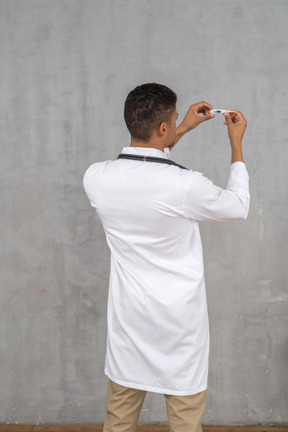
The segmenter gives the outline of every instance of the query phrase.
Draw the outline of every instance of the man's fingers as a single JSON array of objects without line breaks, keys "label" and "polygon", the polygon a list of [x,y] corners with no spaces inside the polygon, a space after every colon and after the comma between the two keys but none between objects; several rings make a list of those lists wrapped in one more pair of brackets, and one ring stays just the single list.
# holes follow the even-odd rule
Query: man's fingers
[{"label": "man's fingers", "polygon": [[232,119],[230,115],[231,114],[227,112],[225,113],[224,114],[225,120],[224,124],[226,124],[228,126],[233,123]]},{"label": "man's fingers", "polygon": [[209,113],[212,108],[213,109],[212,105],[209,104],[205,102],[200,102],[196,104],[195,105],[196,111],[198,114],[200,113],[204,115],[210,114]]},{"label": "man's fingers", "polygon": [[182,125],[186,130],[187,131],[189,131],[195,128],[200,124],[205,121],[215,117],[215,115],[210,113],[210,109],[213,109],[213,106],[205,102],[198,102],[198,103],[191,105],[187,112],[187,113],[183,120]]},{"label": "man's fingers", "polygon": [[211,113],[207,114],[206,114],[202,116],[199,116],[199,121],[202,122],[209,120],[215,117],[215,114],[209,114]]},{"label": "man's fingers", "polygon": [[201,103],[203,107],[204,107],[209,111],[211,110],[209,109],[214,109],[214,107],[210,104],[206,102],[202,101]]},{"label": "man's fingers", "polygon": [[[239,111],[234,110],[233,112],[229,113],[228,112],[229,116],[234,124],[237,123],[239,123],[243,121],[246,122],[246,120],[241,112]],[[224,115],[226,114],[225,112]],[[226,121],[226,116],[225,119]]]},{"label": "man's fingers", "polygon": [[208,120],[215,117],[215,114],[211,114],[209,110],[213,109],[212,105],[209,104],[205,102],[201,102],[197,104],[196,103],[195,109],[196,107],[196,113],[199,117],[199,119],[200,123]]}]

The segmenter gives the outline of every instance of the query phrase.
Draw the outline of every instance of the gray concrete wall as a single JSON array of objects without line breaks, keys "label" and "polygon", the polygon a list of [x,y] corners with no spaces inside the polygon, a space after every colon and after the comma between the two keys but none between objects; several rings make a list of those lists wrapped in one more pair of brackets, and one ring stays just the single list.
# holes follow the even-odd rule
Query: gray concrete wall
[{"label": "gray concrete wall", "polygon": [[[287,76],[288,68],[288,1],[246,0],[242,1],[210,0],[0,0],[0,82],[1,206],[0,423],[102,423],[105,415],[106,378],[103,371],[106,333],[106,308],[109,266],[109,253],[101,226],[82,189],[82,176],[87,167],[95,161],[113,159],[130,140],[122,118],[124,100],[129,90],[140,83],[154,81],[166,84],[177,92],[179,117],[183,117],[189,105],[203,99],[217,107],[240,109],[248,119],[248,127],[244,143],[245,157],[251,180],[251,208],[248,220],[222,224],[211,223],[201,224],[205,261],[211,332],[210,378],[207,405],[203,419],[205,424],[288,424],[287,234],[288,130]],[[173,159],[205,174],[216,183],[225,187],[230,163],[229,145],[221,118],[217,118],[185,136],[173,152]],[[140,418],[141,423],[167,422],[162,395],[148,394]]]}]

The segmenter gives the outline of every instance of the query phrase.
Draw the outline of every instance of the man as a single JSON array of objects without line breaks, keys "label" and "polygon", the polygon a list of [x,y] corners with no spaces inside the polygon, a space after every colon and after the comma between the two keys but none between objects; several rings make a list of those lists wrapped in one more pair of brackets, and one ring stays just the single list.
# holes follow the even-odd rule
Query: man
[{"label": "man", "polygon": [[209,341],[209,331],[202,252],[198,221],[212,220],[219,221],[247,218],[249,204],[248,174],[243,162],[242,141],[246,126],[246,120],[240,112],[225,113],[232,154],[230,176],[226,190],[218,187],[200,173],[178,166],[169,160],[170,151],[184,134],[215,116],[209,112],[214,107],[204,101],[191,106],[181,124],[176,128],[177,113],[175,93],[165,86],[153,83],[139,86],[129,93],[125,103],[124,117],[131,136],[131,145],[123,148],[120,159],[96,163],[89,167],[84,176],[84,188],[91,203],[101,219],[111,253],[111,263],[108,306],[108,327],[105,372],[109,379],[107,397],[107,409],[104,432],[131,432],[136,430],[139,415],[147,390],[165,395],[169,424],[172,432],[201,432],[200,419],[204,409],[207,384]]}]

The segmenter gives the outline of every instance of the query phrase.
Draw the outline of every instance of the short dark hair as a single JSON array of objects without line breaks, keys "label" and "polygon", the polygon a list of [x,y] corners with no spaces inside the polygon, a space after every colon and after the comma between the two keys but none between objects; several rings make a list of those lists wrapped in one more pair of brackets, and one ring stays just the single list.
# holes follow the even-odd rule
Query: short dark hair
[{"label": "short dark hair", "polygon": [[177,96],[171,89],[163,85],[155,83],[148,83],[136,87],[136,88],[129,93],[126,99],[124,109],[124,116],[127,127],[133,139],[147,142],[153,134],[153,132],[158,125],[163,122],[170,122],[172,114],[176,106]]}]

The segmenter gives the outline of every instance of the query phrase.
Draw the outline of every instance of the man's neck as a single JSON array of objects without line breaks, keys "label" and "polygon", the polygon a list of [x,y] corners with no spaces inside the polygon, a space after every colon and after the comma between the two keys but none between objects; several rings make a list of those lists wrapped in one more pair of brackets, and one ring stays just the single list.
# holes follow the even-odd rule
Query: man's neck
[{"label": "man's neck", "polygon": [[133,147],[153,148],[154,148],[163,152],[164,152],[164,148],[163,144],[158,143],[154,142],[156,141],[150,140],[147,142],[131,140],[130,146]]}]

